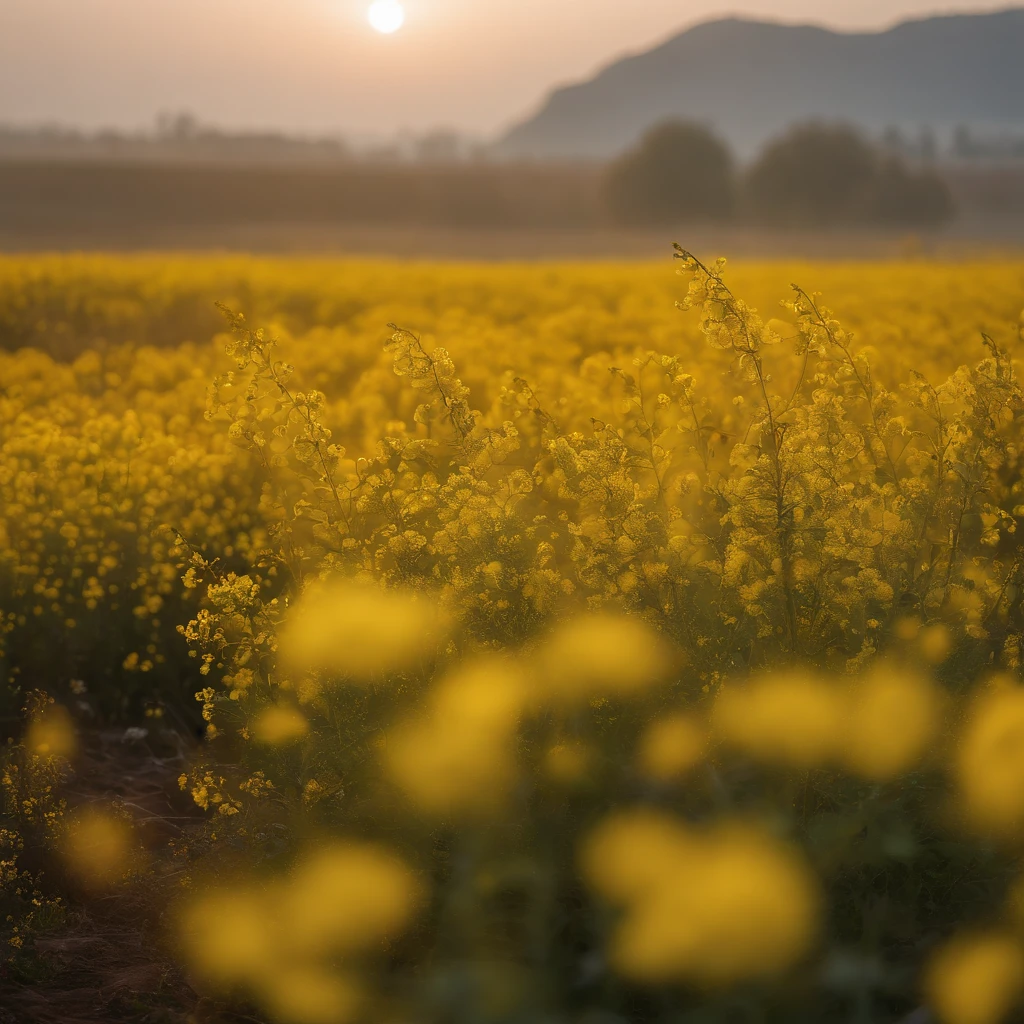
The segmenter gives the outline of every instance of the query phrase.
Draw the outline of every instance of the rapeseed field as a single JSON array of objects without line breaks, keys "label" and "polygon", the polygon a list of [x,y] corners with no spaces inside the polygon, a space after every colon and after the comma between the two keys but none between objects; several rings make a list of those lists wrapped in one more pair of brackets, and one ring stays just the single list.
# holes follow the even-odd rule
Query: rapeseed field
[{"label": "rapeseed field", "polygon": [[[1024,263],[724,264],[676,248],[674,264],[489,266],[206,258],[25,257],[0,261],[0,584],[6,745],[1,774],[0,902],[11,963],[63,923],[82,894],[150,893],[158,938],[212,1006],[276,1022],[571,1022],[894,1021],[927,1012],[950,1024],[998,1024],[1024,996],[1024,548],[1024,402],[1018,373],[1024,330]],[[75,800],[74,781],[86,706],[100,719],[157,736],[198,726],[176,783],[195,811],[166,850],[145,847],[131,806]]]}]

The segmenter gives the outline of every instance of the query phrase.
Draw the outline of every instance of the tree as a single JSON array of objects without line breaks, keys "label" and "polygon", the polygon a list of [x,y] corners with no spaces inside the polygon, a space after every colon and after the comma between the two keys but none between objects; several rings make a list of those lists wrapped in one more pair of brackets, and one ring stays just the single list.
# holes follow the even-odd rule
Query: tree
[{"label": "tree", "polygon": [[653,225],[676,221],[712,221],[727,219],[734,211],[736,190],[733,156],[727,146],[708,129],[698,124],[670,121],[655,126],[643,137],[638,146],[609,165],[604,182],[604,200],[609,213],[620,223]]},{"label": "tree", "polygon": [[767,221],[818,226],[857,223],[880,223],[923,226],[941,223],[952,215],[953,204],[945,183],[934,172],[910,170],[897,156],[883,158],[855,129],[845,126],[810,124],[797,127],[781,138],[770,143],[746,175],[746,199],[753,215]]},{"label": "tree", "polygon": [[769,144],[747,174],[746,191],[753,213],[766,220],[823,225],[860,219],[868,203],[877,163],[874,151],[858,133],[848,127],[811,124],[795,128],[786,135]]}]

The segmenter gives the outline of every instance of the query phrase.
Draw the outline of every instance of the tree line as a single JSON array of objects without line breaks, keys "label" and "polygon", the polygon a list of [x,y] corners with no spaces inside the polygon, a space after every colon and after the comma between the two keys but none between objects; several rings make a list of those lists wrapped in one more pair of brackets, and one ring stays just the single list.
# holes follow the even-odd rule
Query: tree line
[{"label": "tree line", "polygon": [[379,245],[379,240],[351,242],[351,229],[547,232],[594,230],[611,226],[662,233],[674,225],[733,223],[813,229],[857,225],[915,229],[940,224],[955,212],[967,222],[979,216],[1018,223],[1024,206],[1024,185],[1018,173],[967,175],[963,168],[947,169],[945,180],[919,163],[874,148],[849,128],[805,126],[770,144],[752,165],[741,168],[726,146],[704,127],[672,122],[652,128],[635,150],[609,165],[528,163],[388,164],[161,164],[157,162],[0,160],[0,249],[76,248],[134,246],[342,248],[351,244]]},{"label": "tree line", "polygon": [[728,145],[702,124],[674,120],[660,123],[647,132],[636,147],[609,165],[603,181],[603,199],[610,216],[620,224],[655,225],[669,221],[718,222],[741,219],[776,225],[819,227],[877,224],[928,227],[946,222],[955,214],[951,192],[942,178],[930,169],[911,166],[899,157],[879,150],[851,126],[814,123],[799,125],[768,144],[749,167],[740,168]]}]

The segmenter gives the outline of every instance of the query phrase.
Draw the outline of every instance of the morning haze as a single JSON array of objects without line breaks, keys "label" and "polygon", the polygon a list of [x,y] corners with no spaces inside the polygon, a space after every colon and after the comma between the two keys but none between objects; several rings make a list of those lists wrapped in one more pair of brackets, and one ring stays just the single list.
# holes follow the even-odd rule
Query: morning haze
[{"label": "morning haze", "polygon": [[663,0],[627,4],[617,0],[489,0],[408,0],[406,26],[389,37],[374,33],[365,20],[369,0],[150,0],[144,5],[128,0],[5,0],[0,6],[0,122],[29,125],[47,122],[86,128],[148,126],[158,111],[190,110],[205,121],[228,127],[268,127],[293,132],[343,132],[387,135],[405,129],[419,132],[442,124],[484,136],[491,136],[537,107],[552,86],[585,77],[624,52],[642,50],[701,20],[735,14],[792,21],[809,21],[849,30],[881,28],[897,20],[951,9],[976,12],[994,7],[983,0],[944,5],[930,0],[840,0],[824,5],[808,0],[697,0],[691,3]]}]

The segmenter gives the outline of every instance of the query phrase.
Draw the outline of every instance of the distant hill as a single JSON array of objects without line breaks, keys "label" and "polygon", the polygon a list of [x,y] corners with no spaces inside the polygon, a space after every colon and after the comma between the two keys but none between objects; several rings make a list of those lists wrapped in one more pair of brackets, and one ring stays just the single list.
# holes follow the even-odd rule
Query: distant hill
[{"label": "distant hill", "polygon": [[1001,132],[1024,132],[1024,7],[991,14],[944,16],[906,22],[884,32],[849,34],[806,25],[787,25],[732,18],[700,24],[650,51],[614,62],[588,81],[555,90],[537,114],[515,127],[495,146],[497,154],[511,158],[606,158],[627,148],[652,124],[671,115],[712,124],[743,157],[751,154],[763,141],[795,122],[816,118],[852,122],[875,134],[891,126],[913,130],[928,128],[945,135],[960,123]]}]

